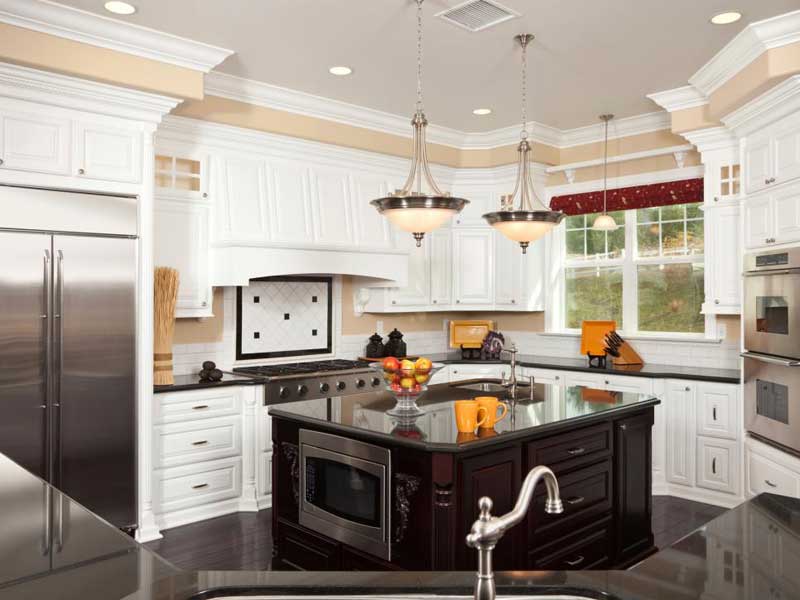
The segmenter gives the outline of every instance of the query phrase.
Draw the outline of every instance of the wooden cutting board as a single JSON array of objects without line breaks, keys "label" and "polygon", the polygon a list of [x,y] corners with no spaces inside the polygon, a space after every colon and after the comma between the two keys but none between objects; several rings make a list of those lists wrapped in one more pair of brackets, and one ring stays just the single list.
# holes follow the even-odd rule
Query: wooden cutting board
[{"label": "wooden cutting board", "polygon": [[480,348],[484,339],[488,333],[494,329],[494,322],[490,320],[451,320],[449,326],[450,348]]}]

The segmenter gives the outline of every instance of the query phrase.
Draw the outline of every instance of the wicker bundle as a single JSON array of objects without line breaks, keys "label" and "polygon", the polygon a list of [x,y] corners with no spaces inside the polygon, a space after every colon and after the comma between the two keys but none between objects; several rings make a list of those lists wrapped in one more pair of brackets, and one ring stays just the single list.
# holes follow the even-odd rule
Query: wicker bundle
[{"label": "wicker bundle", "polygon": [[165,267],[157,267],[155,271],[154,290],[154,385],[169,385],[174,384],[172,348],[175,320],[175,311],[179,281],[179,275],[177,270]]}]

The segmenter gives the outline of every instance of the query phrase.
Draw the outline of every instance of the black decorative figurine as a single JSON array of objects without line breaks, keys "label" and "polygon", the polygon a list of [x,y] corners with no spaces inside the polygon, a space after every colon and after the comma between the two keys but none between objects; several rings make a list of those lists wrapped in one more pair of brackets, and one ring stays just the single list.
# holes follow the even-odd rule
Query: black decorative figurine
[{"label": "black decorative figurine", "polygon": [[384,345],[381,336],[376,332],[369,338],[369,342],[366,347],[366,358],[380,358],[384,356]]},{"label": "black decorative figurine", "polygon": [[199,374],[200,380],[204,382],[214,382],[221,381],[223,377],[222,371],[216,368],[216,364],[212,361],[204,361],[202,365],[202,369]]},{"label": "black decorative figurine", "polygon": [[403,334],[395,328],[388,336],[389,340],[385,345],[383,354],[385,358],[391,356],[398,357],[403,357],[407,356],[407,350],[406,343],[402,340]]}]

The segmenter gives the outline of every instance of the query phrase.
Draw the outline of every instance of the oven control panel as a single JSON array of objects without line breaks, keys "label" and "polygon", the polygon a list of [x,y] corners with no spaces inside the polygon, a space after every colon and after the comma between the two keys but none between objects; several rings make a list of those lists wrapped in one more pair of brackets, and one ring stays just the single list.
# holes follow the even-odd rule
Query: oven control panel
[{"label": "oven control panel", "polygon": [[382,390],[382,380],[371,372],[358,372],[326,375],[312,378],[289,378],[270,382],[265,385],[265,404],[269,405],[287,402],[325,398],[333,396],[340,396]]}]

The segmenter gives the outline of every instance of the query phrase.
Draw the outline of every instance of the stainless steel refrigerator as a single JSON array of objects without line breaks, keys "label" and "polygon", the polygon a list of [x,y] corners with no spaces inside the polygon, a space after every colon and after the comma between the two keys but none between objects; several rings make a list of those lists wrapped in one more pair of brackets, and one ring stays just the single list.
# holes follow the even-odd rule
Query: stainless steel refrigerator
[{"label": "stainless steel refrigerator", "polygon": [[0,451],[119,528],[136,527],[136,362],[137,198],[4,186],[0,186]]}]

